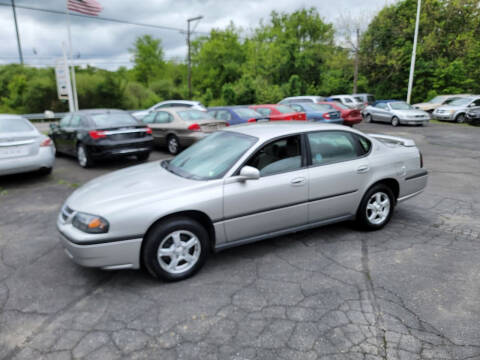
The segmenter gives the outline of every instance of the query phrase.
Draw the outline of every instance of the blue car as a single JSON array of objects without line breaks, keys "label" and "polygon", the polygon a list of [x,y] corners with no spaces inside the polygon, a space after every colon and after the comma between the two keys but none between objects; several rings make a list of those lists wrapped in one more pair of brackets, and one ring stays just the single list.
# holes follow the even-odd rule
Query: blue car
[{"label": "blue car", "polygon": [[249,122],[265,121],[269,121],[269,118],[251,109],[246,106],[224,106],[222,107],[210,107],[207,109],[208,113],[216,119],[219,120],[227,121],[230,125],[234,125]]},{"label": "blue car", "polygon": [[305,112],[308,121],[322,122],[329,123],[339,124],[343,124],[343,119],[341,116],[341,112],[337,110],[332,106],[327,104],[301,103],[292,103],[287,106],[292,108],[296,111]]}]

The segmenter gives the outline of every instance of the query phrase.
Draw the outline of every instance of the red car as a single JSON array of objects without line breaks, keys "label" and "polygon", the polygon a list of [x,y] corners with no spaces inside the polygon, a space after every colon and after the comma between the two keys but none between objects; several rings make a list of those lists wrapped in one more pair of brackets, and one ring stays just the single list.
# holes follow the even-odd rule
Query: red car
[{"label": "red car", "polygon": [[291,108],[285,105],[271,104],[265,104],[261,105],[254,105],[248,106],[252,109],[265,116],[269,117],[270,121],[287,120],[297,120],[306,121],[306,116],[305,112],[297,112]]},{"label": "red car", "polygon": [[337,110],[341,112],[341,117],[344,119],[343,124],[348,126],[352,126],[361,122],[362,120],[362,116],[360,110],[354,109],[352,109],[341,103],[336,101],[331,101],[327,102],[319,102],[319,104],[328,104],[335,108]]}]

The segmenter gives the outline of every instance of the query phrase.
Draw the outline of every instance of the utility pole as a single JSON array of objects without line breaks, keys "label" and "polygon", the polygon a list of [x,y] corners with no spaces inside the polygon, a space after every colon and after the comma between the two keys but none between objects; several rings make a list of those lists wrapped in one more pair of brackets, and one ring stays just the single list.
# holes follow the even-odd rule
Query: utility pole
[{"label": "utility pole", "polygon": [[356,94],[357,92],[358,73],[359,67],[359,45],[360,31],[359,27],[356,27],[356,40],[355,51],[354,70],[353,89],[353,94]]},{"label": "utility pole", "polygon": [[193,21],[201,20],[204,16],[198,16],[196,17],[187,19],[187,36],[188,56],[188,91],[189,99],[193,98],[192,97],[191,73],[191,51],[190,38],[191,34],[190,23]]},{"label": "utility pole", "polygon": [[23,56],[21,46],[19,33],[17,21],[15,5],[15,1],[13,0],[11,0],[13,13],[14,21],[16,32],[17,41],[18,49],[19,56],[20,62],[23,66],[24,63]]},{"label": "utility pole", "polygon": [[420,16],[421,4],[421,0],[418,0],[417,9],[415,28],[414,39],[412,54],[411,60],[411,64],[409,78],[408,86],[407,99],[407,103],[410,104],[411,100],[411,96],[413,83],[414,71],[415,68],[416,52],[417,43],[419,27]]}]

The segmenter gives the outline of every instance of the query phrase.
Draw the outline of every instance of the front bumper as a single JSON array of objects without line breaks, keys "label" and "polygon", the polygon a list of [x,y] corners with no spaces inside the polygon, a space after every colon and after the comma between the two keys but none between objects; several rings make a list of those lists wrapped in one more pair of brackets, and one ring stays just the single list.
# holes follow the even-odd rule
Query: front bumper
[{"label": "front bumper", "polygon": [[437,120],[446,121],[454,121],[455,117],[455,114],[445,113],[443,113],[439,114],[434,112],[432,115],[433,118]]},{"label": "front bumper", "polygon": [[399,119],[400,123],[403,125],[415,125],[426,124],[428,123],[430,119],[411,119],[407,118],[405,119]]},{"label": "front bumper", "polygon": [[82,266],[100,268],[108,270],[121,269],[136,269],[140,268],[140,255],[142,240],[139,236],[131,238],[119,239],[104,238],[105,234],[94,235],[83,233],[74,227],[70,222],[66,223],[62,222],[60,215],[57,221],[57,228],[60,233],[60,241],[67,255],[76,263]]},{"label": "front bumper", "polygon": [[33,171],[39,170],[43,168],[52,168],[54,164],[55,158],[55,149],[52,145],[47,147],[40,147],[38,153],[32,156],[18,157],[11,158],[7,159],[2,159],[0,163],[0,175],[5,175],[28,172]]}]

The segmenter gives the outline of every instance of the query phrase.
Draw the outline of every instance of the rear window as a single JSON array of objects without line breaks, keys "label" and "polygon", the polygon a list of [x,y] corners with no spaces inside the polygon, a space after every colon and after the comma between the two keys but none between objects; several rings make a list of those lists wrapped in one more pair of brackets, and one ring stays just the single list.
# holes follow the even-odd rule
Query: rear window
[{"label": "rear window", "polygon": [[287,106],[283,105],[277,105],[276,108],[278,111],[285,114],[285,113],[289,113],[296,112],[293,109]]},{"label": "rear window", "polygon": [[363,101],[362,97],[356,97],[358,96],[355,97],[353,98],[359,102],[363,102]]},{"label": "rear window", "polygon": [[369,95],[367,96],[367,100],[370,104],[371,103],[375,102],[375,97],[371,95]]},{"label": "rear window", "polygon": [[254,110],[247,108],[241,108],[239,109],[235,109],[233,110],[239,117],[244,118],[255,118],[263,116]]},{"label": "rear window", "polygon": [[349,110],[350,108],[342,103],[337,101],[334,101],[335,105],[336,106],[342,109]]},{"label": "rear window", "polygon": [[35,129],[26,119],[12,118],[2,118],[4,119],[0,119],[0,133],[9,132],[31,132],[35,130]]},{"label": "rear window", "polygon": [[335,110],[331,105],[325,104],[309,104],[308,107],[309,108],[316,111],[328,111]]},{"label": "rear window", "polygon": [[177,113],[180,117],[182,119],[185,121],[191,122],[203,120],[214,120],[214,119],[211,115],[206,112],[201,111],[197,110],[187,110],[183,111],[178,111]]},{"label": "rear window", "polygon": [[136,119],[130,115],[125,113],[105,113],[101,114],[90,115],[96,127],[99,128],[118,126],[128,126],[137,125],[138,123]]}]

